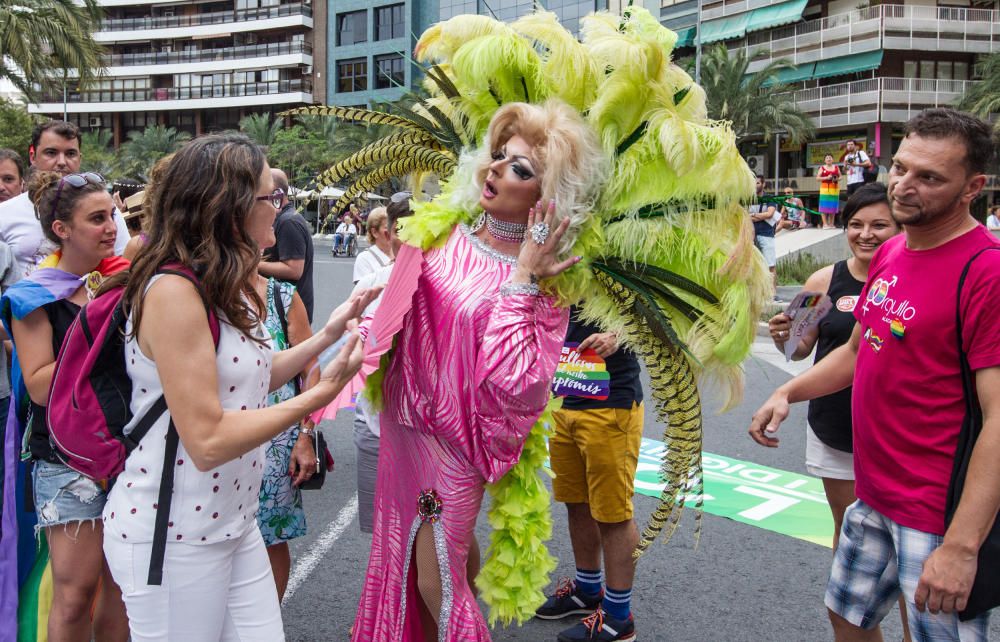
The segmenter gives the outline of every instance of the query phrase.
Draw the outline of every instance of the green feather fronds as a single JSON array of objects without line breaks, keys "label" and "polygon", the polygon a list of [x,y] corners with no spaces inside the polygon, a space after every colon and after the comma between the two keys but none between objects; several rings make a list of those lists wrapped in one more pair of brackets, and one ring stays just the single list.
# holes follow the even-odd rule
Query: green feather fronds
[{"label": "green feather fronds", "polygon": [[579,111],[585,111],[595,98],[599,70],[596,63],[581,44],[565,28],[561,26],[555,13],[540,10],[516,20],[511,26],[514,31],[536,42],[536,48],[540,46],[541,70],[544,84],[557,90],[560,98]]},{"label": "green feather fronds", "polygon": [[334,117],[346,122],[355,122],[370,125],[386,125],[421,130],[417,123],[388,113],[350,107],[330,106],[305,106],[281,112],[280,116],[301,115],[314,115]]},{"label": "green feather fronds", "polygon": [[556,567],[557,561],[548,551],[545,543],[552,537],[551,497],[537,472],[544,469],[548,454],[546,441],[554,426],[553,414],[561,405],[561,398],[552,398],[528,436],[517,464],[498,481],[486,487],[492,502],[487,516],[492,530],[484,564],[475,581],[482,597],[489,607],[488,619],[491,626],[523,622],[534,616],[535,609],[546,600],[541,588],[549,584],[549,575]]}]

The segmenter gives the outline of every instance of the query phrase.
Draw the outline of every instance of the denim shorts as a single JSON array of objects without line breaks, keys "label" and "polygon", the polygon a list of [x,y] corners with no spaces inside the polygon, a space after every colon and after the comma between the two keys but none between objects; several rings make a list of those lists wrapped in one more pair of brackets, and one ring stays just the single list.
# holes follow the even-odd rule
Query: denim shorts
[{"label": "denim shorts", "polygon": [[48,527],[76,522],[91,521],[101,518],[107,495],[94,481],[64,465],[36,459],[32,468],[33,495],[39,527]]}]

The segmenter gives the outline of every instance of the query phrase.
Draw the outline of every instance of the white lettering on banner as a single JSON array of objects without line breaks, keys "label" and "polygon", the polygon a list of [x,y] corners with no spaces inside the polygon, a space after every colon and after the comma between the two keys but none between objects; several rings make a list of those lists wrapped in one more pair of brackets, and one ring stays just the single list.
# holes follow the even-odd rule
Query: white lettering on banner
[{"label": "white lettering on banner", "polygon": [[588,383],[567,377],[559,376],[554,379],[553,387],[570,388],[587,394],[595,395],[600,392],[600,386]]},{"label": "white lettering on banner", "polygon": [[747,519],[755,521],[761,521],[778,513],[800,502],[799,500],[758,488],[740,485],[733,488],[734,491],[765,499],[764,502],[752,508],[740,512],[739,515]]}]

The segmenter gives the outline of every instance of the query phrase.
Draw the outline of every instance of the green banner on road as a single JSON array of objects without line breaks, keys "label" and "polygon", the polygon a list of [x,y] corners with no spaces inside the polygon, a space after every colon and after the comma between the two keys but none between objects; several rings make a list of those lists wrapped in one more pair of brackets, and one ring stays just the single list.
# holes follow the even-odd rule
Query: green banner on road
[{"label": "green banner on road", "polygon": [[[704,484],[704,510],[709,513],[828,547],[832,544],[833,522],[820,479],[705,452],[703,456]],[[636,492],[658,498],[664,486],[658,475],[664,447],[663,442],[644,438],[641,446],[635,488]]]}]

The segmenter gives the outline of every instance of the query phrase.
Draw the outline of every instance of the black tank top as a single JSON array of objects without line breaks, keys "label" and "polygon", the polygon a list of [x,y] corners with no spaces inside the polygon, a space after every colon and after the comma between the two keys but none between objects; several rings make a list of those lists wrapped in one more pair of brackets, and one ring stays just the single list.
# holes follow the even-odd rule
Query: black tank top
[{"label": "black tank top", "polygon": [[[29,422],[30,428],[28,447],[33,459],[39,459],[51,462],[58,462],[54,448],[50,442],[46,419],[46,408],[31,401],[30,406],[31,417]],[[52,327],[53,353],[58,356],[64,339],[70,326],[78,315],[81,307],[67,299],[63,299],[42,305]]]},{"label": "black tank top", "polygon": [[[847,343],[851,335],[856,321],[852,312],[865,283],[852,277],[845,260],[835,264],[827,293],[834,305],[831,311],[820,322],[814,363],[820,361],[835,349]],[[808,410],[808,421],[816,436],[827,446],[843,452],[853,452],[851,406],[851,386],[842,391],[812,400]]]}]

